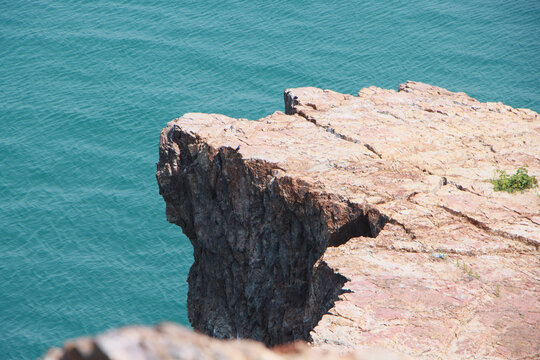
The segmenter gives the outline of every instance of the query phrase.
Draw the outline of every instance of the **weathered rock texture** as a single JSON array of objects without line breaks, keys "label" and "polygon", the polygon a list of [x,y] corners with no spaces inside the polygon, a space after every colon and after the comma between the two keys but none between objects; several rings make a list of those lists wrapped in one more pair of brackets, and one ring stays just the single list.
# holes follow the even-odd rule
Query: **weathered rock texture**
[{"label": "weathered rock texture", "polygon": [[260,343],[248,340],[231,340],[227,341],[214,339],[194,332],[172,323],[165,323],[154,327],[135,326],[112,330],[96,336],[76,339],[65,343],[62,349],[54,348],[48,351],[42,360],[195,360],[343,360],[405,360],[409,359],[402,355],[382,349],[373,349],[360,352],[343,353],[310,348],[304,343],[299,342],[278,347],[271,350]]},{"label": "weathered rock texture", "polygon": [[314,88],[285,90],[285,113],[277,112],[256,122],[212,114],[188,114],[169,123],[161,135],[157,180],[166,204],[168,221],[180,225],[193,244],[195,262],[189,274],[188,313],[194,328],[212,336],[252,338],[273,345],[297,339],[312,340],[316,347],[344,349],[380,345],[420,359],[509,358],[533,358],[540,355],[540,310],[538,246],[540,242],[540,198],[535,190],[513,194],[494,192],[489,180],[498,168],[512,172],[526,164],[530,174],[540,175],[540,119],[537,113],[496,103],[481,103],[465,95],[417,82],[406,82],[396,91],[371,87],[360,91],[357,97]]}]

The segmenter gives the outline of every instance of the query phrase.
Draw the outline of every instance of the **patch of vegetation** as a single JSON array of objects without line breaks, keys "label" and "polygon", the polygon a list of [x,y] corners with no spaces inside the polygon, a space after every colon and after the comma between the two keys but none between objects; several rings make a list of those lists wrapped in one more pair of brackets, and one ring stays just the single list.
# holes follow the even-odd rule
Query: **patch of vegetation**
[{"label": "patch of vegetation", "polygon": [[500,284],[497,284],[496,287],[495,293],[496,297],[500,297]]},{"label": "patch of vegetation", "polygon": [[503,170],[497,171],[498,177],[491,180],[491,182],[494,186],[494,191],[505,191],[511,193],[518,191],[522,192],[527,189],[531,189],[537,187],[538,182],[535,176],[529,176],[527,168],[523,167],[520,167],[515,174],[510,176]]},{"label": "patch of vegetation", "polygon": [[465,262],[466,261],[463,261],[460,263],[459,259],[456,259],[456,266],[461,269],[472,278],[476,278],[476,279],[480,280],[480,275],[474,271],[472,267],[467,265]]}]

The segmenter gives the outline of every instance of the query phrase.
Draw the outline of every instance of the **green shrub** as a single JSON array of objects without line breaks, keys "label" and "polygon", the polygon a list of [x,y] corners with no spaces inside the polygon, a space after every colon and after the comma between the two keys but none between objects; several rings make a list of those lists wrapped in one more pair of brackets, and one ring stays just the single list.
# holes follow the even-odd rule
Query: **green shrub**
[{"label": "green shrub", "polygon": [[528,170],[524,167],[520,167],[515,174],[510,176],[503,170],[497,171],[499,177],[491,180],[491,182],[494,186],[494,191],[505,191],[511,193],[518,191],[522,192],[527,189],[535,188],[537,186],[538,182],[535,176],[528,176]]}]

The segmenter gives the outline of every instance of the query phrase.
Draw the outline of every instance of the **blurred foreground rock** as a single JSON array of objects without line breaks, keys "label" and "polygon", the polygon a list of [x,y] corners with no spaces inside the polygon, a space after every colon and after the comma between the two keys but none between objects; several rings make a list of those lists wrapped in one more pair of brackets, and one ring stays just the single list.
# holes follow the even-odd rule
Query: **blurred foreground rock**
[{"label": "blurred foreground rock", "polygon": [[173,323],[165,323],[154,327],[135,326],[112,330],[92,338],[81,338],[66,343],[62,349],[58,348],[51,349],[42,360],[190,360],[306,360],[310,359],[317,360],[399,360],[407,358],[384,350],[375,349],[346,354],[318,349],[313,349],[301,342],[286,345],[270,350],[260,343],[249,340],[220,340],[196,333]]}]

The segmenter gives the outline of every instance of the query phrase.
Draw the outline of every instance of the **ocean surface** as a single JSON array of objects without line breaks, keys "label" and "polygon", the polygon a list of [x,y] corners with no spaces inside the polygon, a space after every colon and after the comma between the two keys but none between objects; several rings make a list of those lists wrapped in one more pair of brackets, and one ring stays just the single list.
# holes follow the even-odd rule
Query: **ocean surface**
[{"label": "ocean surface", "polygon": [[289,87],[315,86],[352,94],[369,85],[395,89],[405,80],[416,80],[463,92],[483,101],[496,101],[540,111],[540,1],[319,1],[41,1],[1,1],[0,7],[0,359],[33,359],[67,339],[128,324],[152,324],[168,319],[188,326],[186,310],[187,276],[192,260],[192,247],[179,228],[166,222],[164,201],[159,197],[155,176],[160,129],[170,120],[187,112],[209,112],[256,119],[283,108],[282,90]]}]

